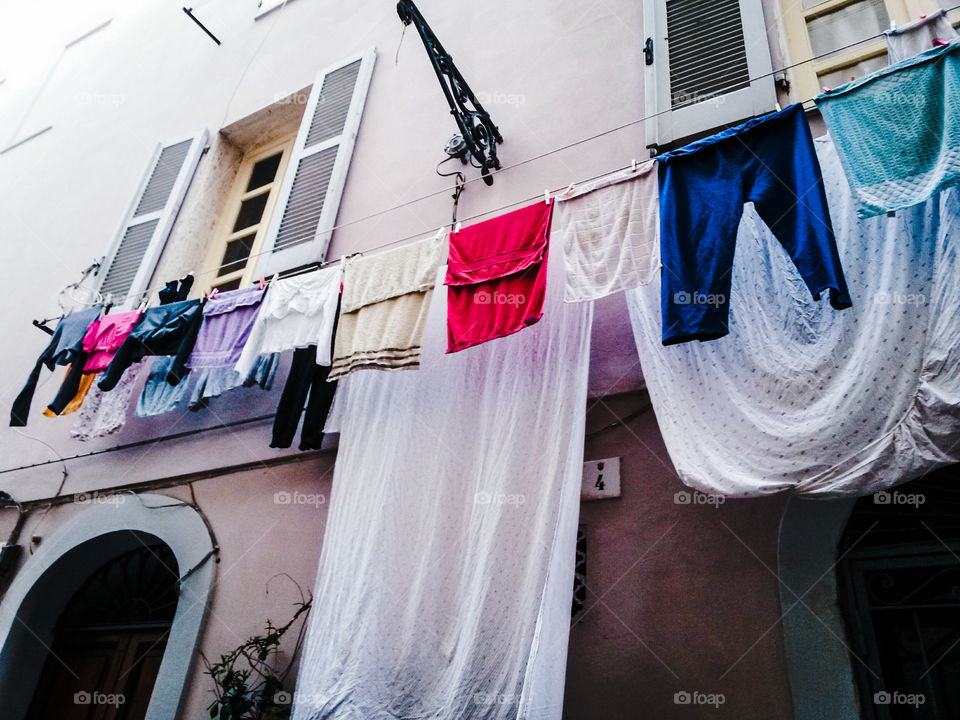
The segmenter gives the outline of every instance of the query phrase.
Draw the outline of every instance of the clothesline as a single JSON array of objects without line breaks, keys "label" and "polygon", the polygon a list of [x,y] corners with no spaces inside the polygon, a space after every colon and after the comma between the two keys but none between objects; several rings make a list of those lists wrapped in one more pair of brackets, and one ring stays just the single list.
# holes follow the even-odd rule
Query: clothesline
[{"label": "clothesline", "polygon": [[[675,106],[643,116],[606,130],[503,167],[493,173],[497,174],[522,166],[658,117],[699,102],[696,97]],[[827,52],[821,53],[750,78],[749,82],[763,79],[885,36],[887,32],[881,32]],[[375,212],[362,217],[335,225],[331,232],[372,219],[384,214],[405,208],[449,191],[448,187]],[[467,217],[462,221],[470,221],[489,214],[502,211],[533,200],[539,196],[533,196]],[[141,292],[111,299],[114,304],[123,303],[135,298],[145,298],[164,287],[160,285],[146,289]],[[365,252],[375,251],[421,237],[430,230],[424,230],[371,248]],[[628,166],[624,166],[581,181],[579,185],[625,170]],[[221,266],[191,273],[197,278],[219,272]],[[331,261],[317,263],[315,267],[327,267],[342,261],[342,257]],[[267,254],[270,250],[248,255],[248,260]],[[469,178],[461,184],[461,188],[482,178]],[[960,9],[960,4],[944,10],[948,13]],[[810,97],[799,102],[805,106],[814,100]],[[80,308],[99,303],[79,303]],[[554,189],[554,194],[566,187]],[[446,223],[438,227],[442,228],[453,223]]]},{"label": "clothesline", "polygon": [[[745,207],[751,207],[774,231],[815,301],[825,293],[836,311],[851,307],[812,135],[802,106],[798,103],[659,155],[656,161],[597,176],[550,197],[535,196],[503,207],[534,201],[526,207],[476,222],[443,238],[443,232],[353,261],[348,256],[300,276],[288,275],[272,283],[269,292],[257,286],[224,292],[206,301],[186,300],[193,279],[166,284],[158,307],[100,317],[101,308],[86,309],[63,319],[11,410],[11,426],[25,425],[40,368],[70,363],[71,370],[45,415],[82,411],[71,434],[84,440],[122,427],[140,367],[130,365],[150,354],[166,358],[152,362],[134,414],[141,418],[170,411],[188,398],[191,408],[236,386],[256,384],[268,390],[273,374],[254,371],[264,357],[274,366],[278,353],[295,350],[274,423],[272,447],[289,447],[302,415],[301,449],[320,448],[324,423],[338,378],[360,369],[398,370],[419,368],[424,324],[434,287],[445,286],[448,354],[520,332],[542,319],[550,228],[557,234],[551,253],[562,252],[566,302],[585,302],[660,280],[658,326],[662,346],[717,339],[730,333],[730,296],[745,297],[731,286],[733,250]],[[934,47],[815,98],[836,144],[861,218],[916,206],[941,189],[960,185],[960,174],[950,172],[950,159],[960,153],[960,134],[921,109],[958,96],[953,70],[960,64],[960,41],[951,30],[949,43],[934,41]],[[896,160],[929,151],[931,133],[944,136],[936,162],[918,178],[913,161],[901,167],[891,162],[888,137],[898,137]],[[90,376],[108,365],[89,400]],[[190,375],[193,389],[181,382],[185,366],[199,371]],[[88,384],[75,387],[68,382],[77,369]],[[908,128],[898,117],[930,118]],[[718,179],[713,169],[720,163],[728,174]],[[698,197],[711,197],[709,204],[688,201]]]}]

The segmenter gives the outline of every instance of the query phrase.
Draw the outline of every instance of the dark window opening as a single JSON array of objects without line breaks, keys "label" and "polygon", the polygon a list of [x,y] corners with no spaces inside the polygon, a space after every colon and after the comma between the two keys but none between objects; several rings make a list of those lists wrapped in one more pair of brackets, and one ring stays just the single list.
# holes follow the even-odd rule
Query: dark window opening
[{"label": "dark window opening", "polygon": [[865,720],[949,720],[960,716],[960,466],[950,466],[916,481],[858,500],[846,527],[839,550],[842,560],[838,568],[840,586],[862,715]]}]

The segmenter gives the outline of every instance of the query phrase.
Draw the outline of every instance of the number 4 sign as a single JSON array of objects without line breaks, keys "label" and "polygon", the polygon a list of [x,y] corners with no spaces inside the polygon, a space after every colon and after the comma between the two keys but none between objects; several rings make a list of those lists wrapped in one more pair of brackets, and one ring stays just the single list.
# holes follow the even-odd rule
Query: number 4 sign
[{"label": "number 4 sign", "polygon": [[603,459],[584,462],[581,491],[581,500],[594,500],[620,497],[621,493],[620,484],[620,457]]}]

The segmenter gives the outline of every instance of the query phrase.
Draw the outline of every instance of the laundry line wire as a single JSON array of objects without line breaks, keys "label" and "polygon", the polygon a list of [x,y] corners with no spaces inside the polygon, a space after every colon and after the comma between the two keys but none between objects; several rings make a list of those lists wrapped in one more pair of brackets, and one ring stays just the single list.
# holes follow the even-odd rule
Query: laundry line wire
[{"label": "laundry line wire", "polygon": [[[533,156],[493,171],[492,176],[520,167],[656,118],[706,100],[695,97],[676,105],[641,117]],[[815,61],[885,36],[888,32],[884,31],[837,48],[750,78],[746,82],[751,83]],[[450,191],[450,188],[443,188],[334,226],[326,232],[330,233],[416,204]],[[308,269],[316,269],[335,265],[350,256],[370,253],[424,236],[430,232],[428,228],[416,233],[392,240],[356,253],[350,253],[337,259],[308,264]],[[122,304],[132,299],[145,299],[164,288],[166,283],[110,300],[112,305]],[[520,204],[532,201],[543,195],[536,195],[470,216],[458,222],[474,220],[489,214],[503,211]],[[632,163],[580,181],[576,184],[583,184],[634,167]],[[221,271],[221,265],[191,273],[195,279]],[[272,248],[247,256],[247,261],[272,253]],[[484,178],[479,176],[463,181],[461,188]],[[960,4],[945,10],[947,14],[960,9]],[[813,102],[814,96],[798,102],[803,105]],[[449,222],[439,225],[441,229],[455,224]],[[555,194],[568,186],[563,186],[551,191]],[[80,303],[88,306],[98,303]]]}]

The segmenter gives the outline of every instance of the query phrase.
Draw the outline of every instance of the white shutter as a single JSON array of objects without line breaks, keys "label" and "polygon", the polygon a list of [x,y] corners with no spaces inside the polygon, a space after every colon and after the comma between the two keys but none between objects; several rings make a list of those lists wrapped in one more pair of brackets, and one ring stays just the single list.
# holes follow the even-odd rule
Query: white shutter
[{"label": "white shutter", "polygon": [[195,135],[157,146],[118,233],[99,272],[101,293],[105,296],[109,293],[117,307],[122,309],[136,305],[140,294],[146,289],[177,215],[184,196],[198,164],[208,138],[207,130]]},{"label": "white shutter", "polygon": [[375,58],[375,51],[371,49],[361,54],[344,60],[318,74],[313,85],[272,217],[255,274],[263,276],[323,259],[331,238],[361,118]]},{"label": "white shutter", "polygon": [[659,114],[645,123],[647,146],[662,145],[773,110],[777,101],[761,0],[644,0],[644,25],[653,43],[653,64],[646,66],[645,87],[646,115]]}]

